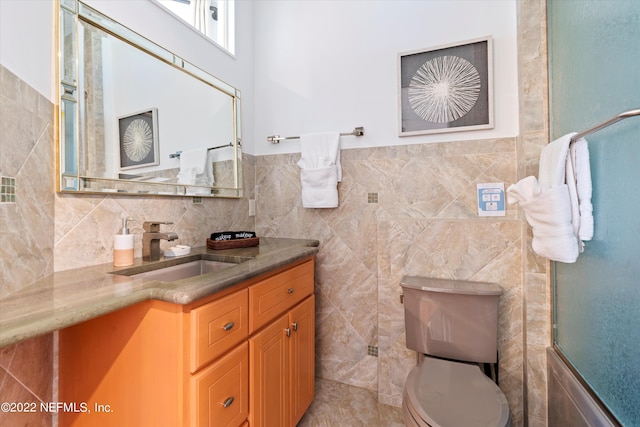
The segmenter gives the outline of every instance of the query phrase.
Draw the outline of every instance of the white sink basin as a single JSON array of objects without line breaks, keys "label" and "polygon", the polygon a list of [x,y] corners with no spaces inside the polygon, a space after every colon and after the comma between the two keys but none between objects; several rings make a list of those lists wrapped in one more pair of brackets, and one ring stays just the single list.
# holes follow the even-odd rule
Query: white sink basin
[{"label": "white sink basin", "polygon": [[114,274],[123,275],[133,278],[141,278],[166,282],[171,282],[214,272],[222,270],[237,265],[237,263],[229,262],[206,260],[197,260],[189,262],[135,274],[127,274],[126,271],[115,271]]}]

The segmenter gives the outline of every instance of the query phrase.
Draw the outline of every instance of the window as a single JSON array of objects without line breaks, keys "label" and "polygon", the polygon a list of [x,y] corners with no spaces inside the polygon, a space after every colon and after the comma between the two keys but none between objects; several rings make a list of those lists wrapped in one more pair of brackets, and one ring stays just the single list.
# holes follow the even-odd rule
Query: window
[{"label": "window", "polygon": [[234,0],[158,0],[160,4],[177,16],[214,41],[229,52],[233,54],[235,50],[234,29]]}]

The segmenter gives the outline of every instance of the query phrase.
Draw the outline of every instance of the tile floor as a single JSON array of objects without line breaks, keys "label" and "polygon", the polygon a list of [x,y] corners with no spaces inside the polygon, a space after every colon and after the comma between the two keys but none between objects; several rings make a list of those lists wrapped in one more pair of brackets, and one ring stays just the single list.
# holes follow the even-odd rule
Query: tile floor
[{"label": "tile floor", "polygon": [[400,408],[378,403],[376,393],[363,389],[328,380],[316,378],[316,393],[314,401],[297,427],[337,427],[341,426],[350,427],[362,426],[371,427],[404,427]]}]

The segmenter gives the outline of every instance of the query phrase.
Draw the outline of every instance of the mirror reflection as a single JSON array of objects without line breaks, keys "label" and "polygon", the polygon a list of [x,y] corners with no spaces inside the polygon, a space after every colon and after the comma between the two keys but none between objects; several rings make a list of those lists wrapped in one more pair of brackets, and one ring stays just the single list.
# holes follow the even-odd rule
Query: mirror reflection
[{"label": "mirror reflection", "polygon": [[[148,194],[241,197],[241,153],[239,129],[239,91],[125,28],[78,1],[78,15],[62,6],[61,51],[64,55],[61,65],[61,92],[60,191],[115,192],[127,194]],[[78,61],[77,77],[73,66]]]}]

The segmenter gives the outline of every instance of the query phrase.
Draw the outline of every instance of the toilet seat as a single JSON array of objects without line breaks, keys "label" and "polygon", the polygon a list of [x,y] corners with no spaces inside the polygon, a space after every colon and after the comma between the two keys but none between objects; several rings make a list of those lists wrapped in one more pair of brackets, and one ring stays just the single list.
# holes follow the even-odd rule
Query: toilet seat
[{"label": "toilet seat", "polygon": [[507,427],[511,425],[508,405],[504,395],[497,385],[482,373],[478,366],[457,362],[427,357],[410,372],[405,385],[403,397],[403,409],[406,424],[411,426],[456,427],[480,426],[485,427]]}]

